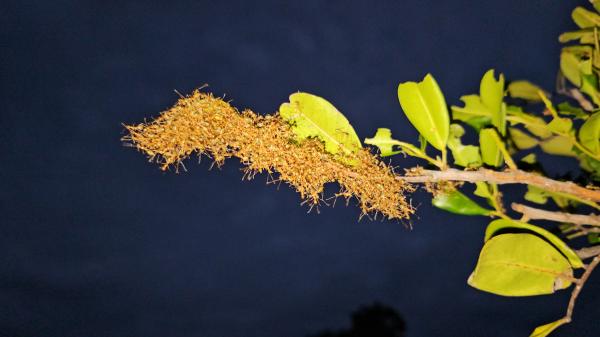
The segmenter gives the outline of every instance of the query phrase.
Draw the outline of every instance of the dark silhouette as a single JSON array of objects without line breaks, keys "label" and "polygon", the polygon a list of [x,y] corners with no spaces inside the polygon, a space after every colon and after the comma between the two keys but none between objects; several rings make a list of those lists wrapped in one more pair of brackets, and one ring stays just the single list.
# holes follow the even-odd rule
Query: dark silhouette
[{"label": "dark silhouette", "polygon": [[310,337],[401,337],[405,336],[406,324],[403,318],[392,308],[376,302],[372,305],[362,306],[351,314],[352,324],[349,330],[342,330],[337,332],[325,331],[318,334],[309,336]]}]

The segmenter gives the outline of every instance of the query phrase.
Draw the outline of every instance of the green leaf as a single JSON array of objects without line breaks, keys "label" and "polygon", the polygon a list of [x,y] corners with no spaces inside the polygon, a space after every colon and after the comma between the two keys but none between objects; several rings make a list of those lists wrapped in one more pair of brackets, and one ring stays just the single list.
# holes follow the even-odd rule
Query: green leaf
[{"label": "green leaf", "polygon": [[558,111],[559,114],[567,116],[571,116],[575,118],[576,119],[581,119],[585,120],[585,119],[589,118],[589,114],[587,112],[580,108],[574,106],[567,102],[563,102],[557,105]]},{"label": "green leaf", "polygon": [[449,133],[449,115],[444,97],[437,83],[431,74],[427,74],[422,82],[417,83],[413,82],[401,83],[398,87],[398,97],[402,108],[409,120],[424,138],[434,147],[439,150],[445,149]]},{"label": "green leaf", "polygon": [[596,9],[596,11],[600,12],[600,0],[590,0],[590,1],[595,9]]},{"label": "green leaf", "polygon": [[578,7],[573,10],[572,14],[572,18],[575,23],[581,28],[585,28],[597,26],[600,26],[600,16],[595,13],[588,10],[582,7]]},{"label": "green leaf", "polygon": [[529,185],[527,185],[527,191],[525,195],[524,196],[525,200],[538,204],[546,204],[548,200],[549,196],[546,191],[535,186]]},{"label": "green leaf", "polygon": [[494,208],[495,198],[493,191],[493,186],[485,182],[475,182],[476,186],[476,188],[474,192],[475,195],[486,199],[487,203]]},{"label": "green leaf", "polygon": [[492,166],[498,167],[502,165],[503,161],[503,157],[499,147],[497,141],[499,137],[495,129],[491,128],[480,130],[479,139],[482,159],[485,164]]},{"label": "green leaf", "polygon": [[425,153],[426,151],[427,145],[427,141],[420,133],[419,135],[419,149],[423,152]]},{"label": "green leaf", "polygon": [[536,163],[537,163],[537,157],[535,153],[532,153],[528,154],[519,160],[522,162],[532,165]]},{"label": "green leaf", "polygon": [[[365,138],[365,144],[372,145],[378,147],[380,151],[380,155],[383,157],[394,155],[403,152],[410,156],[416,157],[424,159],[431,161],[431,158],[428,157],[425,152],[413,145],[409,143],[399,141],[392,138],[390,129],[384,128],[378,128],[377,132],[373,138]],[[394,147],[397,146],[401,149],[399,150],[395,150]]]},{"label": "green leaf", "polygon": [[458,124],[450,124],[450,135],[448,141],[448,147],[451,151],[454,159],[454,164],[464,167],[476,168],[481,166],[482,162],[478,147],[473,145],[462,145],[461,138],[465,132],[463,128]]},{"label": "green leaf", "polygon": [[566,134],[570,132],[568,131],[571,131],[573,124],[571,119],[567,118],[556,117],[552,119],[552,120],[547,126],[550,131],[557,133],[561,133]]},{"label": "green leaf", "polygon": [[596,112],[582,125],[579,131],[578,136],[581,143],[583,145],[594,154],[600,154],[600,112]]},{"label": "green leaf", "polygon": [[598,92],[598,80],[596,74],[582,74],[582,84],[580,90],[584,93],[588,95],[596,105],[600,105],[600,92]]},{"label": "green leaf", "polygon": [[574,151],[577,152],[580,165],[582,169],[591,173],[591,178],[597,181],[600,181],[600,161],[597,160],[583,153],[578,149],[574,147]]},{"label": "green leaf", "polygon": [[533,134],[543,139],[550,137],[553,134],[547,128],[547,124],[541,117],[533,116],[529,114],[522,111],[519,107],[509,106],[507,109],[507,120],[513,125],[521,124],[529,131]]},{"label": "green leaf", "polygon": [[534,147],[538,145],[538,140],[524,132],[516,128],[509,128],[509,133],[511,138],[518,149],[523,150],[529,149]]},{"label": "green leaf", "polygon": [[576,154],[573,150],[573,144],[571,140],[567,137],[563,136],[556,136],[549,138],[540,142],[540,146],[543,151],[549,154],[561,156],[575,157]]},{"label": "green leaf", "polygon": [[569,287],[573,279],[573,271],[568,261],[560,252],[547,242],[533,234],[503,234],[493,237],[485,243],[474,271],[468,279],[468,284],[480,290],[504,296],[529,296],[551,294],[558,290]]},{"label": "green leaf", "polygon": [[592,44],[594,39],[594,31],[591,29],[585,29],[581,30],[562,33],[559,37],[559,42],[564,43],[575,40],[580,40],[580,43],[585,44]]},{"label": "green leaf", "polygon": [[373,138],[366,138],[364,141],[365,144],[372,145],[378,147],[380,151],[380,156],[385,157],[400,153],[402,151],[394,150],[394,146],[399,146],[401,142],[391,138],[391,130],[387,128],[378,128]]},{"label": "green leaf", "polygon": [[498,81],[495,78],[493,69],[492,69],[484,74],[480,84],[480,97],[482,102],[492,113],[491,117],[492,123],[497,128],[501,135],[505,136],[506,112],[503,108],[504,84],[504,75],[500,73]]},{"label": "green leaf", "polygon": [[493,211],[482,207],[462,193],[456,190],[446,193],[442,194],[438,194],[435,198],[432,199],[432,204],[437,207],[446,211],[457,214],[466,215],[480,215],[487,216]]},{"label": "green leaf", "polygon": [[540,227],[526,223],[502,219],[491,221],[487,228],[485,234],[484,242],[486,242],[492,238],[499,231],[505,229],[527,230],[536,233],[544,238],[558,249],[568,260],[573,268],[583,268],[583,262],[573,250],[562,240],[550,232]]},{"label": "green leaf", "polygon": [[491,111],[495,112],[499,111],[503,100],[504,92],[504,77],[501,73],[498,80],[495,79],[494,70],[490,68],[484,75],[481,80],[480,85],[480,97],[483,104],[488,107]]},{"label": "green leaf", "polygon": [[488,183],[481,181],[477,181],[479,182],[475,182],[476,186],[474,193],[476,195],[483,198],[489,199],[493,198],[492,192]]},{"label": "green leaf", "polygon": [[457,120],[462,121],[468,124],[478,131],[482,128],[491,125],[492,112],[482,102],[479,96],[475,95],[468,95],[460,97],[460,100],[464,102],[465,107],[451,106],[453,120]]},{"label": "green leaf", "polygon": [[579,65],[580,61],[573,53],[563,51],[560,56],[560,68],[563,75],[575,86],[580,87],[582,83],[581,77],[581,73],[579,69]]},{"label": "green leaf", "polygon": [[556,329],[561,326],[570,322],[563,318],[553,322],[540,326],[536,327],[530,336],[531,337],[546,337]]},{"label": "green leaf", "polygon": [[300,92],[290,95],[290,103],[283,103],[280,107],[279,113],[284,120],[291,124],[292,130],[299,141],[309,138],[317,138],[324,142],[326,151],[333,154],[337,154],[341,151],[346,155],[354,153],[362,147],[359,138],[351,125],[344,115],[335,108],[331,103],[320,97],[307,93]]},{"label": "green leaf", "polygon": [[[572,46],[570,47],[566,47],[562,49],[560,60],[560,67],[563,74],[571,83],[584,91],[583,75],[592,75],[592,65],[593,49],[589,46]],[[588,83],[586,90],[589,91],[594,84],[592,78],[587,78]]]},{"label": "green leaf", "polygon": [[511,97],[515,98],[519,98],[534,102],[539,102],[542,100],[538,94],[539,91],[544,91],[540,87],[527,81],[520,80],[511,82],[508,86],[508,91]]}]

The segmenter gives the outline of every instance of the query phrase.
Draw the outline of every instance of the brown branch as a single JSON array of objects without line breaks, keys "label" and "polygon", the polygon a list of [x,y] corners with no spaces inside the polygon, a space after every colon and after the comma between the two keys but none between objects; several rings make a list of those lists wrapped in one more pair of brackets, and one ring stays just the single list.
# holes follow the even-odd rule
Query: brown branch
[{"label": "brown branch", "polygon": [[572,317],[576,300],[585,284],[592,272],[598,265],[600,262],[600,255],[597,255],[587,267],[584,273],[581,277],[577,282],[575,287],[571,295],[566,314],[564,318],[566,322],[570,322]]},{"label": "brown branch", "polygon": [[568,194],[583,199],[596,202],[600,201],[600,190],[589,189],[578,185],[572,182],[560,181],[555,180],[536,174],[518,170],[495,171],[487,169],[481,169],[474,171],[465,171],[454,169],[448,169],[443,171],[431,170],[424,170],[418,171],[415,175],[401,176],[397,178],[410,183],[421,183],[445,181],[460,181],[473,183],[482,181],[491,183],[502,184],[524,184],[538,187],[550,192],[563,193]]},{"label": "brown branch", "polygon": [[551,329],[553,330],[559,326],[570,323],[572,320],[573,313],[574,311],[575,303],[582,289],[586,282],[589,278],[593,270],[597,267],[600,262],[600,255],[596,255],[593,261],[587,266],[585,271],[581,277],[575,283],[575,287],[572,292],[570,298],[565,316],[558,320],[552,323],[556,325]]},{"label": "brown branch", "polygon": [[517,203],[512,203],[511,206],[513,210],[522,214],[529,219],[536,220],[546,220],[569,223],[579,225],[585,225],[600,226],[600,216],[595,214],[583,215],[585,214],[575,214],[560,212],[549,211],[531,207]]},{"label": "brown branch", "polygon": [[585,98],[585,96],[578,89],[574,88],[570,90],[569,91],[570,97],[576,100],[583,109],[589,112],[593,111],[595,109],[594,108],[591,102]]},{"label": "brown branch", "polygon": [[585,259],[600,255],[600,245],[596,245],[598,246],[586,247],[575,251],[578,256],[582,259]]}]

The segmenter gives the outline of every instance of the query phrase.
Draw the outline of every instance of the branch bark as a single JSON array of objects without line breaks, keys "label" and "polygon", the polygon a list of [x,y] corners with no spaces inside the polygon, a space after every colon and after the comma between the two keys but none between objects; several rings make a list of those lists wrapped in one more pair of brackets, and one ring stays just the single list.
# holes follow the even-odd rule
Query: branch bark
[{"label": "branch bark", "polygon": [[568,306],[566,315],[564,319],[568,322],[570,322],[572,318],[575,303],[582,289],[592,272],[598,265],[600,262],[600,256],[596,256],[592,261],[587,267],[584,273],[578,281],[571,295],[570,300]]},{"label": "branch bark", "polygon": [[600,190],[589,189],[578,185],[572,182],[561,181],[555,180],[536,174],[519,170],[494,171],[487,169],[481,169],[474,171],[465,171],[454,169],[448,169],[443,171],[431,170],[422,170],[415,175],[399,176],[398,178],[410,183],[421,183],[445,181],[460,181],[473,183],[482,181],[499,184],[523,184],[535,186],[551,192],[564,193],[583,199],[596,202],[600,201]]},{"label": "branch bark", "polygon": [[560,212],[549,211],[531,207],[517,203],[512,203],[511,206],[514,211],[521,213],[528,218],[534,220],[546,220],[569,223],[579,225],[583,225],[600,226],[600,216],[595,214],[583,215],[585,214],[575,214]]},{"label": "branch bark", "polygon": [[582,259],[586,259],[589,258],[596,256],[600,256],[600,245],[596,245],[598,246],[586,247],[575,251],[578,256]]}]

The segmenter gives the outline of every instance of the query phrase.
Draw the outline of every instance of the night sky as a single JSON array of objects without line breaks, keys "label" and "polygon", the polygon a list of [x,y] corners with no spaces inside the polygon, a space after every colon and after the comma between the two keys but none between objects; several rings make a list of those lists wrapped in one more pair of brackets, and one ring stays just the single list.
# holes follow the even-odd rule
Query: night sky
[{"label": "night sky", "polygon": [[[378,127],[390,127],[397,139],[416,142],[417,134],[399,108],[395,89],[400,81],[419,80],[429,71],[437,78],[449,104],[458,104],[460,95],[477,92],[481,75],[492,66],[511,79],[528,79],[552,90],[558,65],[558,33],[572,29],[570,10],[585,1],[513,0],[509,1],[194,1],[166,1],[161,4],[132,1],[3,1],[0,5],[0,152],[2,156],[0,201],[0,337],[74,336],[213,337],[301,337],[327,330],[349,327],[349,314],[360,306],[378,301],[403,315],[409,336],[527,336],[534,326],[562,317],[570,292],[531,298],[504,298],[477,291],[465,284],[480,250],[487,218],[454,216],[431,207],[427,193],[413,194],[413,204],[419,206],[411,231],[401,222],[358,220],[359,210],[352,204],[310,213],[292,189],[267,185],[265,175],[243,183],[239,162],[230,159],[222,169],[212,168],[210,159],[186,161],[186,173],[163,172],[139,153],[122,145],[123,123],[138,123],[171,106],[177,99],[174,89],[186,94],[208,82],[208,90],[232,100],[233,106],[270,114],[295,91],[307,91],[327,98],[348,117],[361,139],[372,136]],[[597,337],[600,326],[600,275],[593,275],[580,297],[572,324],[558,330],[555,336]],[[397,158],[393,163],[406,168],[418,162],[414,160]],[[523,192],[522,187],[509,187],[507,193]]]}]

